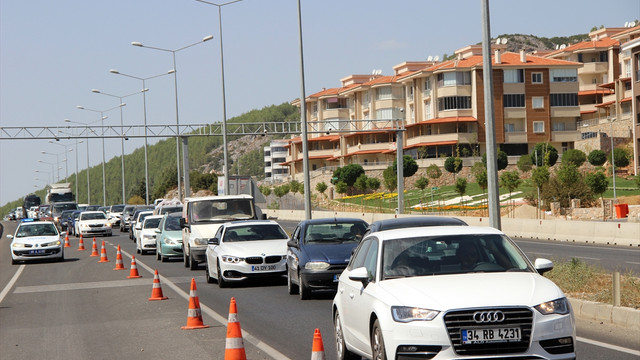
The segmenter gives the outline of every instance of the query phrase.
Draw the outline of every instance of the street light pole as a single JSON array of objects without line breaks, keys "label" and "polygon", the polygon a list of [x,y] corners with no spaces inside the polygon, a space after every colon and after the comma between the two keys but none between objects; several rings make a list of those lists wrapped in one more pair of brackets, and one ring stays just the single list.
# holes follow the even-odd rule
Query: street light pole
[{"label": "street light pole", "polygon": [[148,165],[148,152],[147,127],[146,104],[146,93],[149,89],[145,87],[147,80],[166,75],[171,74],[176,71],[172,69],[165,73],[160,74],[144,78],[122,73],[115,69],[110,69],[110,73],[127,77],[135,79],[142,81],[142,89],[141,91],[143,95],[143,107],[144,129],[144,151],[145,173],[145,204],[149,204],[149,188]]},{"label": "street light pole", "polygon": [[41,154],[47,155],[51,155],[56,156],[56,166],[57,168],[56,173],[57,173],[56,177],[56,181],[60,181],[60,177],[59,172],[60,168],[61,168],[59,164],[59,155],[61,154],[54,153],[50,153],[45,151],[41,151]]},{"label": "street light pole", "polygon": [[226,124],[227,120],[226,111],[226,95],[225,86],[223,44],[221,9],[224,6],[241,1],[242,0],[235,0],[220,4],[201,0],[195,0],[201,2],[218,7],[219,29],[220,38],[219,42],[220,46],[221,68],[222,98],[223,121],[222,123],[223,145],[223,153],[224,167],[223,171],[224,181],[224,188],[225,194],[229,194],[229,170],[227,138]]},{"label": "street light pole", "polygon": [[67,178],[69,177],[68,170],[68,162],[67,153],[73,151],[73,148],[69,149],[66,145],[57,143],[56,141],[50,140],[49,143],[59,146],[60,146],[64,147],[65,151],[64,153],[65,155],[65,160],[64,158],[65,166],[65,178]]},{"label": "street light pole", "polygon": [[[201,41],[173,50],[155,47],[144,45],[139,42],[132,42],[131,45],[139,47],[143,47],[151,49],[156,50],[167,52],[171,52],[173,56],[174,74],[175,99],[176,117],[176,149],[177,171],[178,195],[179,199],[182,199],[181,179],[180,152],[180,139],[179,122],[178,99],[177,77],[176,56],[176,52],[177,52],[196,45],[207,41],[213,39],[212,35],[204,37]],[[186,168],[185,171],[189,171]]]}]

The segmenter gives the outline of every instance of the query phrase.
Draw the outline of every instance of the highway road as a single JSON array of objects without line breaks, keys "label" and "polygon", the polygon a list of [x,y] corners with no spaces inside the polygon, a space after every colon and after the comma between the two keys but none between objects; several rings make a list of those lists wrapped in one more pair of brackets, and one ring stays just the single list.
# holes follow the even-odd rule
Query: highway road
[{"label": "highway road", "polygon": [[[64,263],[34,263],[11,266],[7,234],[14,230],[9,224],[0,243],[0,346],[2,358],[95,359],[133,358],[137,359],[190,358],[223,358],[230,297],[235,297],[248,359],[304,359],[310,357],[314,329],[319,328],[323,335],[327,359],[335,359],[330,309],[333,293],[321,293],[314,300],[304,301],[287,294],[285,280],[281,279],[267,283],[250,283],[223,289],[214,284],[206,284],[204,270],[190,271],[179,260],[162,264],[152,255],[136,256],[140,279],[129,279],[131,255],[135,255],[135,244],[116,230],[113,237],[98,238],[98,245],[104,239],[110,263],[98,263],[99,257],[91,257],[91,240],[85,243],[87,251],[77,251],[77,238],[70,238],[72,247],[66,249]],[[597,323],[579,320],[577,351],[579,359],[637,359],[640,354],[639,334]],[[186,324],[190,279],[196,278],[197,290],[205,324],[210,328],[188,331],[179,329]],[[150,301],[153,276],[152,271],[157,268],[161,274],[163,292],[170,299],[162,301]],[[122,246],[125,270],[114,271],[117,244]],[[558,249],[541,246],[540,253],[556,253]],[[573,252],[581,256],[583,251],[581,247]],[[292,225],[284,223],[286,229]]]}]

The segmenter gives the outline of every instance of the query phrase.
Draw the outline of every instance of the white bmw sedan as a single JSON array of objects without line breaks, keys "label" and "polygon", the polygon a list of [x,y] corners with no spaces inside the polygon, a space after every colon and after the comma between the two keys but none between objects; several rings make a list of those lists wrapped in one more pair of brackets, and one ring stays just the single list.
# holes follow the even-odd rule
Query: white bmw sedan
[{"label": "white bmw sedan", "polygon": [[444,226],[389,230],[373,233],[364,238],[356,250],[347,268],[341,275],[332,308],[338,359],[350,359],[362,356],[375,359],[412,359],[416,358],[445,359],[469,358],[480,359],[514,358],[521,359],[575,359],[575,323],[571,307],[564,293],[551,281],[540,275],[554,267],[550,260],[537,259],[533,265],[518,247],[503,232],[487,227]]},{"label": "white bmw sedan", "polygon": [[206,278],[209,283],[217,282],[220,287],[225,287],[231,282],[243,281],[250,278],[269,277],[279,277],[286,274],[286,258],[288,235],[277,222],[270,220],[244,220],[224,223],[220,226],[213,239],[209,239],[206,251]]},{"label": "white bmw sedan", "polygon": [[39,221],[32,219],[24,219],[18,226],[14,235],[7,235],[8,238],[12,240],[10,246],[11,250],[12,264],[15,264],[20,261],[47,259],[55,259],[59,261],[64,261],[63,240],[65,233],[59,233],[57,228],[53,222],[49,221]]}]

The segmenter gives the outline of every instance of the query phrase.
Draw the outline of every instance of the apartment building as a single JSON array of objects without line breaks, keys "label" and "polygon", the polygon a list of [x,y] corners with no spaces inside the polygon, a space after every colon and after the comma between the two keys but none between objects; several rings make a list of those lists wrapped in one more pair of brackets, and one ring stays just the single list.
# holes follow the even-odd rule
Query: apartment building
[{"label": "apartment building", "polygon": [[[439,158],[452,155],[469,156],[486,152],[485,133],[483,70],[481,45],[471,45],[455,52],[455,58],[441,62],[404,62],[394,67],[394,76],[382,76],[376,71],[371,75],[352,75],[341,79],[341,88],[324,89],[305,98],[309,128],[325,131],[310,134],[308,139],[310,170],[359,162],[362,166],[391,163],[396,157],[396,133],[393,122],[400,120],[406,130],[402,144],[403,152],[417,158]],[[527,155],[536,143],[549,142],[561,151],[572,148],[580,136],[577,126],[580,119],[578,71],[582,66],[580,62],[534,56],[523,51],[519,53],[507,52],[504,44],[493,45],[492,60],[495,110],[496,140],[500,148],[509,155]],[[299,138],[290,139],[286,165],[290,166],[293,177],[302,176],[302,142]]]},{"label": "apartment building", "polygon": [[[626,37],[621,40],[621,54],[620,59],[625,70],[625,77],[629,74],[631,87],[629,104],[631,108],[631,123],[633,143],[633,155],[634,175],[640,175],[640,82],[640,27],[636,27],[618,35]],[[630,34],[627,38],[625,33]]]},{"label": "apartment building", "polygon": [[269,143],[269,145],[264,147],[264,161],[265,181],[269,183],[277,183],[286,180],[289,175],[289,167],[281,164],[286,161],[288,141],[284,140],[274,140]]}]

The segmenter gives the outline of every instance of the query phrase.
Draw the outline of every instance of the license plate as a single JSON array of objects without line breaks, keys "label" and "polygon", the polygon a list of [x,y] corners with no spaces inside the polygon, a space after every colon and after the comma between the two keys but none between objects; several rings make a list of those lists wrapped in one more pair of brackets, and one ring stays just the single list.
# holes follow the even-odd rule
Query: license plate
[{"label": "license plate", "polygon": [[339,281],[339,277],[340,275],[338,274],[334,274],[333,277],[333,282],[337,282]]},{"label": "license plate", "polygon": [[273,265],[258,265],[252,266],[252,272],[268,271],[272,271],[276,270],[276,266],[275,264]]},{"label": "license plate", "polygon": [[515,327],[513,328],[486,328],[462,330],[462,343],[465,344],[491,343],[496,342],[513,342],[521,340],[521,332],[519,327]]},{"label": "license plate", "polygon": [[29,250],[29,254],[45,254],[45,250],[39,249],[41,250]]}]

